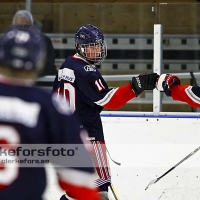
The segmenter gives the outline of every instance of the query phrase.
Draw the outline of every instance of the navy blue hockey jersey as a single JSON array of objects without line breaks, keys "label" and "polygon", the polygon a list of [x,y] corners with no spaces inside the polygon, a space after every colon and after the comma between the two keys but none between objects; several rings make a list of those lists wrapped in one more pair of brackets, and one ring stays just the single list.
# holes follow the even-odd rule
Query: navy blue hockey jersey
[{"label": "navy blue hockey jersey", "polygon": [[[80,135],[79,124],[74,116],[69,114],[67,106],[63,106],[57,103],[57,98],[37,88],[26,86],[17,86],[1,83],[0,84],[0,146],[4,144],[10,145],[19,144],[67,144],[83,144]],[[5,163],[2,162],[3,159],[0,155],[0,200],[40,200],[45,189],[46,185],[46,179],[44,167],[23,167],[8,169]],[[80,196],[82,191],[84,194],[81,198],[74,198],[77,199],[98,199],[96,190],[90,185],[93,185],[93,180],[89,181],[93,172],[94,168],[92,167],[83,168],[73,167],[69,170],[64,166],[60,168],[56,168],[59,182],[65,191],[70,191],[72,197],[74,193]],[[84,157],[90,166],[93,166],[90,156],[85,148]],[[73,178],[73,174],[76,177],[80,175],[80,179],[85,178],[85,181]],[[86,191],[83,192],[83,187],[91,197],[84,197]],[[81,176],[83,172],[84,176],[82,178]],[[56,165],[58,163],[52,163]]]},{"label": "navy blue hockey jersey", "polygon": [[95,66],[89,63],[83,58],[77,54],[73,55],[75,56],[69,56],[60,68],[54,82],[53,91],[56,92],[69,100],[69,103],[71,108],[79,118],[83,127],[88,131],[90,137],[95,140],[104,141],[104,137],[100,113],[104,107],[105,108],[116,109],[122,106],[128,101],[137,96],[132,89],[130,84],[116,88],[109,88],[107,84],[98,70]]}]

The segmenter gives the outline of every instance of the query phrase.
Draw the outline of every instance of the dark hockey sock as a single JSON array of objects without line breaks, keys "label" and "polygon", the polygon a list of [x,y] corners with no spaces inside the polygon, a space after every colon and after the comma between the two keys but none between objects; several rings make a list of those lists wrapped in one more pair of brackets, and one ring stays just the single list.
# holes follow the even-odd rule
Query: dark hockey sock
[{"label": "dark hockey sock", "polygon": [[60,199],[61,200],[70,200],[64,195],[62,195]]},{"label": "dark hockey sock", "polygon": [[104,184],[100,186],[99,185],[99,190],[102,191],[107,191],[108,193],[108,188],[110,184],[111,183],[106,183]]}]

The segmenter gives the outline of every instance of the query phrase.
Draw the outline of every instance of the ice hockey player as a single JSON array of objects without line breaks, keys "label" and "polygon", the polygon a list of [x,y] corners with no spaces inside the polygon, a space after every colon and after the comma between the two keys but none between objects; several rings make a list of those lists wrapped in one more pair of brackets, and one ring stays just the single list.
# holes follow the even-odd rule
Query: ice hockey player
[{"label": "ice hockey player", "polygon": [[[44,166],[30,166],[24,167],[18,157],[16,152],[22,152],[24,145],[31,147],[25,151],[37,150],[36,144],[44,145],[61,144],[67,149],[68,145],[73,144],[81,145],[82,153],[81,151],[82,158],[76,157],[79,161],[85,160],[89,163],[88,167],[71,166],[70,168],[60,164],[66,160],[66,156],[57,159],[57,162],[51,162],[55,167],[58,177],[59,183],[63,190],[68,191],[71,197],[78,200],[100,200],[99,194],[93,185],[94,181],[94,167],[91,156],[84,146],[81,137],[79,125],[77,118],[69,112],[68,107],[57,103],[57,98],[49,93],[33,86],[38,72],[42,69],[45,59],[45,45],[41,33],[38,29],[30,28],[29,29],[22,26],[12,26],[2,36],[0,42],[0,148],[1,152],[0,161],[0,200],[43,200],[42,196],[45,190],[46,184],[46,178]],[[52,156],[46,156],[51,161],[55,161]]]},{"label": "ice hockey player", "polygon": [[108,199],[108,190],[111,180],[107,159],[105,142],[103,130],[100,114],[104,108],[115,109],[123,106],[130,100],[137,97],[145,90],[154,90],[158,75],[155,73],[141,75],[132,78],[131,82],[117,88],[109,88],[96,66],[101,64],[107,56],[107,46],[102,32],[96,27],[94,25],[88,24],[88,25],[80,27],[75,34],[75,46],[77,53],[74,55],[67,57],[66,59],[60,68],[54,82],[53,91],[68,99],[71,109],[79,118],[83,129],[87,130],[89,134],[89,138],[93,146],[94,150],[93,160],[95,164],[97,173],[99,178],[95,182],[95,186],[99,188],[103,199]]},{"label": "ice hockey player", "polygon": [[191,107],[198,108],[200,107],[200,87],[198,86],[184,85],[180,85],[180,79],[176,76],[172,74],[162,74],[159,78],[158,80],[157,87],[158,90],[165,93],[167,96],[172,97],[172,99],[176,101],[180,101],[185,102],[191,106]]}]

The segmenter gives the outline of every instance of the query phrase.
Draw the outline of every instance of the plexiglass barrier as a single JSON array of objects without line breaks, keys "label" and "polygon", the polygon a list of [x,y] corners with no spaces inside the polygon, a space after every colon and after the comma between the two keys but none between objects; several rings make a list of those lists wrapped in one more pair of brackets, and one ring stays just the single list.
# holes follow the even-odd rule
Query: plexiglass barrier
[{"label": "plexiglass barrier", "polygon": [[[51,40],[55,51],[55,66],[57,70],[64,61],[66,57],[75,53],[74,40],[74,34],[79,27],[90,23],[96,25],[104,33],[108,47],[108,53],[107,57],[101,66],[97,66],[98,70],[102,73],[110,87],[117,87],[125,84],[135,75],[153,72],[155,67],[154,54],[155,47],[154,34],[154,24],[161,24],[163,29],[162,31],[161,52],[162,58],[161,67],[159,73],[172,73],[181,74],[181,84],[194,84],[191,80],[190,72],[194,73],[197,83],[199,78],[198,72],[200,67],[199,63],[200,57],[200,50],[199,52],[200,40],[198,34],[200,25],[198,9],[200,5],[196,3],[144,3],[139,3],[32,3],[29,8],[32,13],[36,23]],[[134,111],[151,112],[155,109],[153,105],[156,98],[151,91],[146,91],[141,94],[139,98],[133,99],[126,105],[119,109],[121,111]],[[27,8],[27,3],[5,3],[1,5],[0,15],[0,32],[2,33],[12,23],[12,19],[16,11]],[[199,110],[192,108],[185,103],[175,102],[161,93],[161,111],[166,112],[194,112]],[[39,77],[37,85],[51,90],[53,81],[55,74],[49,76]],[[115,80],[108,79],[113,75]]]}]

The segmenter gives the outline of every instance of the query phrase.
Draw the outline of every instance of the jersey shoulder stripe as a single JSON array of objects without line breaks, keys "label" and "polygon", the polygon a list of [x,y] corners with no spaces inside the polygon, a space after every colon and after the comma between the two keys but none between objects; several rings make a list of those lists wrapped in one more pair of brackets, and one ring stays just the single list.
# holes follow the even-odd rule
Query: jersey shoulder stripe
[{"label": "jersey shoulder stripe", "polygon": [[12,97],[0,96],[0,120],[3,121],[7,121],[15,123],[19,123],[27,126],[28,127],[34,127],[37,125],[38,121],[38,117],[41,109],[41,105],[37,102],[27,102],[17,97]]},{"label": "jersey shoulder stripe", "polygon": [[189,98],[194,102],[198,104],[200,104],[200,97],[196,96],[192,90],[193,86],[190,86],[186,88],[185,91]]},{"label": "jersey shoulder stripe", "polygon": [[119,88],[117,88],[110,90],[104,97],[104,98],[96,102],[95,103],[100,106],[104,106],[106,104],[111,100],[113,96],[116,92],[118,89]]}]

